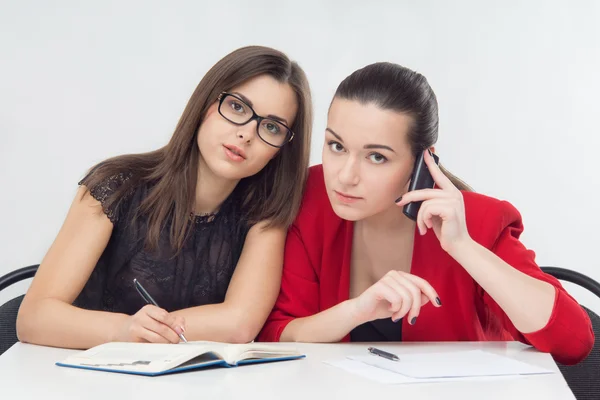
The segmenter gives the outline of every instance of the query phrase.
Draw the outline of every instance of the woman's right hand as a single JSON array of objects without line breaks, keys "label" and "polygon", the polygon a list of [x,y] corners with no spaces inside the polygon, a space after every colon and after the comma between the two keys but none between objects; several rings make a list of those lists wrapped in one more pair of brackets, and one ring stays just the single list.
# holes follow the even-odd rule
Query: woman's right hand
[{"label": "woman's right hand", "polygon": [[436,307],[441,307],[441,302],[436,291],[428,282],[423,279],[411,274],[393,270],[388,273],[359,296],[351,300],[353,316],[360,324],[370,321],[390,317],[396,322],[408,313],[408,320],[410,324],[414,324],[422,306],[431,301]]},{"label": "woman's right hand", "polygon": [[119,328],[116,341],[125,342],[176,343],[180,342],[179,334],[185,332],[185,321],[183,317],[179,316],[175,316],[160,308],[153,305],[146,305],[135,314],[127,317]]}]

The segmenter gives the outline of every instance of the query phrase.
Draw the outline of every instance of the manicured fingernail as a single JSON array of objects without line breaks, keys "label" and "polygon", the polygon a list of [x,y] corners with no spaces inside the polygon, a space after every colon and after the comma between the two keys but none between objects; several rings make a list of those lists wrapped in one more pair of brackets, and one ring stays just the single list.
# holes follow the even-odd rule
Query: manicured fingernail
[{"label": "manicured fingernail", "polygon": [[411,325],[414,325],[416,323],[417,317],[413,317],[410,322]]},{"label": "manicured fingernail", "polygon": [[433,155],[430,149],[427,149],[429,153],[430,156],[433,157]]},{"label": "manicured fingernail", "polygon": [[440,306],[442,305],[442,303],[439,297],[436,297],[435,299],[436,303]]},{"label": "manicured fingernail", "polygon": [[402,196],[398,197],[395,201],[395,203],[398,203],[402,200]]},{"label": "manicured fingernail", "polygon": [[392,321],[395,323],[398,323],[396,322],[400,321],[401,318],[398,318]]},{"label": "manicured fingernail", "polygon": [[185,330],[183,326],[180,326],[180,328],[183,334],[185,331]]}]

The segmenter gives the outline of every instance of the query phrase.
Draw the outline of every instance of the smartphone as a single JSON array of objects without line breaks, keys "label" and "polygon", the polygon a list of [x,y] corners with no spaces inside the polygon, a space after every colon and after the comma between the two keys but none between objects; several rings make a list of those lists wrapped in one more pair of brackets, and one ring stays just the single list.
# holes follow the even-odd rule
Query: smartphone
[{"label": "smartphone", "polygon": [[[416,158],[408,190],[409,191],[434,188],[435,182],[424,160],[424,151],[419,154],[421,155]],[[422,201],[407,203],[403,208],[403,212],[409,219],[416,220]],[[433,153],[430,152],[437,166],[439,163],[439,157]]]}]

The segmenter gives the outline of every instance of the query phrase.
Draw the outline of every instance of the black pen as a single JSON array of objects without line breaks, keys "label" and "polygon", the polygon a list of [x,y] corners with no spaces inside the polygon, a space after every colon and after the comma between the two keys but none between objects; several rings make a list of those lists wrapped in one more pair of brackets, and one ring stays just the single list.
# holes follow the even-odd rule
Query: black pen
[{"label": "black pen", "polygon": [[[136,278],[133,281],[135,287],[138,292],[146,302],[146,303],[154,305],[154,306],[159,307],[157,303],[156,302],[145,289],[139,282]],[[186,344],[188,342],[182,332],[179,336]]]},{"label": "black pen", "polygon": [[396,355],[379,349],[372,347],[368,347],[368,351],[375,355],[380,356],[389,360],[394,361],[399,361],[399,357]]}]

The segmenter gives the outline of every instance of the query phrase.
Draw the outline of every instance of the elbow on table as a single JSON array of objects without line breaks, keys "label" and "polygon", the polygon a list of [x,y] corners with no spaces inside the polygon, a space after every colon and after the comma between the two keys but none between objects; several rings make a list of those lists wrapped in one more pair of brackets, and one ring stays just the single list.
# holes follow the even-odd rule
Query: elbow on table
[{"label": "elbow on table", "polygon": [[27,343],[34,343],[35,329],[36,324],[33,317],[34,313],[30,306],[22,305],[19,310],[17,315],[16,322],[16,332],[17,338],[20,342]]},{"label": "elbow on table", "polygon": [[232,323],[227,340],[227,342],[241,344],[252,342],[257,338],[265,321],[260,318],[251,315],[251,313],[245,313],[238,313],[231,319]]},{"label": "elbow on table", "polygon": [[594,349],[595,339],[594,332],[590,330],[589,334],[577,341],[577,345],[570,349],[570,351],[566,352],[557,351],[553,356],[556,361],[562,364],[570,366],[575,365],[585,360]]},{"label": "elbow on table", "polygon": [[257,337],[259,332],[259,328],[256,328],[254,324],[248,323],[244,321],[239,321],[233,328],[228,338],[228,342],[232,343],[241,344],[252,342]]}]

